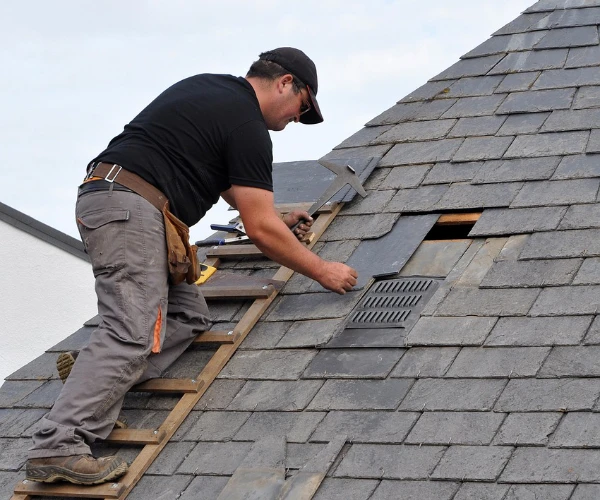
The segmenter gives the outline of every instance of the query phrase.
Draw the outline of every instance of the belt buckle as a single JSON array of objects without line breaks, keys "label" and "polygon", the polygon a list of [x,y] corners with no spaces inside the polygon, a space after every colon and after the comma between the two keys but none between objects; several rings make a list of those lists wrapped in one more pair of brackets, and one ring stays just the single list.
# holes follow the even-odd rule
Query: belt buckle
[{"label": "belt buckle", "polygon": [[[118,175],[122,169],[122,167],[116,164],[113,164],[112,168],[110,170],[107,174],[105,178],[106,182],[113,183]],[[110,177],[114,169],[118,167],[118,169],[111,179]]]}]

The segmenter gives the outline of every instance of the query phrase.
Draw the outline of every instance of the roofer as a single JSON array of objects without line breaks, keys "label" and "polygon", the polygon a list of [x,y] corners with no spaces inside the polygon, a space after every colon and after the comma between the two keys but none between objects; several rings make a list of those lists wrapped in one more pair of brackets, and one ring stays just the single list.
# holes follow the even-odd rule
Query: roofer
[{"label": "roofer", "polygon": [[[159,376],[190,344],[197,335],[210,327],[207,306],[197,286],[188,284],[198,279],[194,246],[190,249],[188,227],[198,222],[220,196],[239,211],[249,237],[266,256],[319,282],[324,287],[342,295],[356,284],[357,273],[345,264],[321,260],[296,239],[305,235],[312,221],[305,211],[293,211],[282,218],[275,210],[272,189],[272,145],[268,130],[282,131],[291,121],[314,125],[323,121],[316,97],[318,87],[316,67],[311,59],[298,49],[287,47],[261,53],[244,78],[227,75],[201,74],[186,79],[165,90],[126,126],[88,166],[87,177],[79,189],[76,211],[78,228],[93,267],[101,321],[86,347],[81,350],[51,411],[40,421],[27,462],[27,480],[49,482],[64,480],[80,484],[96,484],[112,480],[127,472],[127,462],[116,456],[93,458],[89,445],[108,436],[119,415],[125,393],[135,384]],[[294,235],[289,228],[305,219]]]}]

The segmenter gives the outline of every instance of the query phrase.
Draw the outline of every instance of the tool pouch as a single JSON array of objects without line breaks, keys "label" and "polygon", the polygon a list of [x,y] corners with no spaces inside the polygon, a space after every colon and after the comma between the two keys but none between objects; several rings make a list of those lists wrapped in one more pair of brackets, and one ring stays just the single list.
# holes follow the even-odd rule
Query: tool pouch
[{"label": "tool pouch", "polygon": [[162,210],[164,219],[168,259],[168,264],[171,284],[176,285],[184,281],[190,284],[195,283],[200,277],[200,268],[197,257],[197,245],[189,245],[189,227],[168,211],[168,202]]}]

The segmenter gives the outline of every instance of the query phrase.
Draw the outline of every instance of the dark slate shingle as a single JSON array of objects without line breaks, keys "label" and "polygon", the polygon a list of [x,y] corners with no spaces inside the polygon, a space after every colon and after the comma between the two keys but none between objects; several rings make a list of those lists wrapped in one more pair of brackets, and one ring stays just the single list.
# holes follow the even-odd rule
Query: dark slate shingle
[{"label": "dark slate shingle", "polygon": [[461,60],[431,79],[432,81],[441,80],[446,80],[471,76],[478,76],[487,74],[489,70],[493,68],[497,63],[503,59],[504,54],[494,55]]},{"label": "dark slate shingle", "polygon": [[557,412],[553,413],[548,412],[538,413],[514,413],[509,413],[495,437],[493,443],[498,445],[544,446],[549,442],[549,437],[556,428],[563,415]]},{"label": "dark slate shingle", "polygon": [[549,31],[547,35],[542,38],[535,46],[536,49],[545,49],[569,47],[577,47],[597,45],[599,44],[598,30],[596,26],[587,26],[583,27],[562,29],[553,29]]},{"label": "dark slate shingle", "polygon": [[578,345],[585,335],[592,321],[592,316],[563,316],[559,317],[514,317],[500,318],[484,344],[491,346],[525,346]]},{"label": "dark slate shingle", "polygon": [[483,43],[474,49],[462,56],[463,59],[490,55],[508,52],[512,52],[530,50],[547,35],[547,31],[532,32],[508,35],[504,35],[494,36]]},{"label": "dark slate shingle", "polygon": [[492,481],[496,480],[514,451],[511,447],[503,446],[451,446],[444,455],[442,459],[432,474],[432,478],[436,479],[457,480]]},{"label": "dark slate shingle", "polygon": [[575,89],[555,89],[551,90],[532,91],[511,93],[507,97],[496,111],[496,114],[529,113],[533,113],[556,110],[557,109],[570,109],[575,93]]},{"label": "dark slate shingle", "polygon": [[548,231],[556,229],[566,211],[566,207],[539,207],[533,208],[486,209],[469,234],[470,237],[510,235],[540,231]]},{"label": "dark slate shingle", "polygon": [[[554,70],[564,66],[568,53],[568,49],[552,49],[550,50],[531,51],[519,53],[510,53],[498,64],[488,74],[504,74],[545,70]],[[533,87],[538,88],[539,77]],[[543,72],[540,78],[544,76]],[[559,85],[555,88],[562,87]]]}]

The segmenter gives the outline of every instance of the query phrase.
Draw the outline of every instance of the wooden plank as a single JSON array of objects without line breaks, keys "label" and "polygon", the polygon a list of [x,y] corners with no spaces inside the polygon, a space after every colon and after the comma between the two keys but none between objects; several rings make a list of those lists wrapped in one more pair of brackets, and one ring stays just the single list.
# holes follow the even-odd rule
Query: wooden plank
[{"label": "wooden plank", "polygon": [[203,296],[206,300],[229,299],[251,299],[266,298],[274,289],[272,285],[256,286],[234,286],[220,285],[222,286],[206,287],[202,287],[201,291]]},{"label": "wooden plank", "polygon": [[137,445],[156,444],[160,443],[163,438],[164,440],[165,433],[154,429],[118,429],[114,428],[106,439],[107,442]]},{"label": "wooden plank", "polygon": [[207,331],[198,335],[193,343],[196,344],[218,343],[223,344],[233,344],[237,340],[238,336],[237,332],[233,331]]},{"label": "wooden plank", "polygon": [[[303,202],[301,203],[296,203],[276,204],[275,209],[280,213],[288,213],[294,210],[301,210],[306,211],[312,206],[313,202]],[[319,209],[317,210],[316,214],[325,213],[330,213],[334,211],[340,204],[337,202],[328,202]]]},{"label": "wooden plank", "polygon": [[260,250],[253,244],[248,244],[246,245],[236,245],[226,246],[228,245],[210,247],[206,253],[206,257],[234,258],[245,257],[259,257],[264,256]]},{"label": "wooden plank", "polygon": [[83,486],[66,483],[58,484],[49,484],[23,480],[15,486],[15,494],[21,494],[49,497],[60,497],[83,498],[89,499],[92,498],[108,499],[119,498],[123,493],[125,488],[122,484],[112,482],[94,486]]},{"label": "wooden plank", "polygon": [[439,225],[459,225],[474,224],[480,217],[482,213],[476,212],[471,213],[460,213],[444,214],[440,216],[436,224]]},{"label": "wooden plank", "polygon": [[130,392],[142,392],[165,393],[196,393],[202,386],[197,380],[183,379],[162,379],[152,379],[137,385],[133,386]]}]

